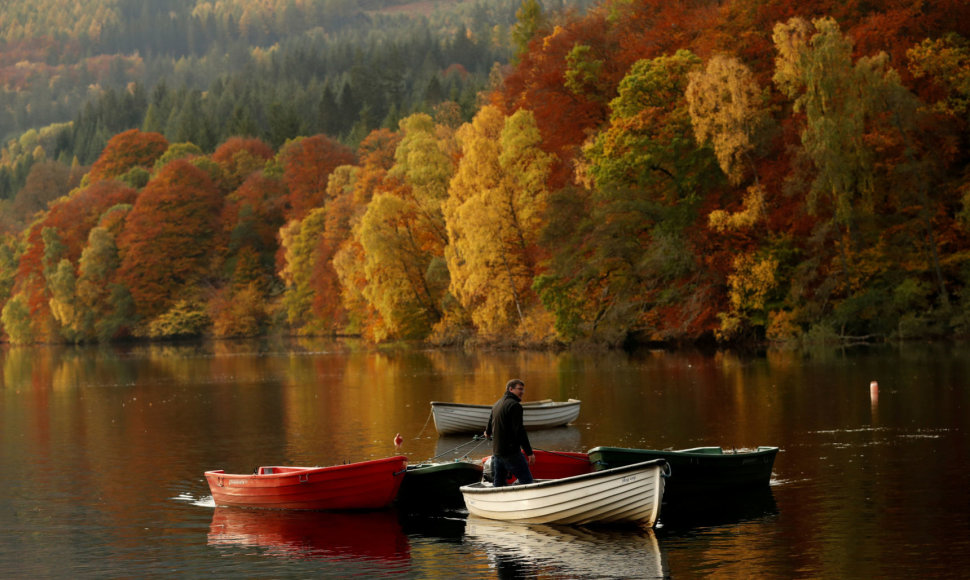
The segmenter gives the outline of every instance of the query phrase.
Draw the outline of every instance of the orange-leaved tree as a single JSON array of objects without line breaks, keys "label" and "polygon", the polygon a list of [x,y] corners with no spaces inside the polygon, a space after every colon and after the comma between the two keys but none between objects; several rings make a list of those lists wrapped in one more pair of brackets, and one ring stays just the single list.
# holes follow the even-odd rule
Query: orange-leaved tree
[{"label": "orange-leaved tree", "polygon": [[228,139],[217,148],[211,156],[211,160],[218,164],[222,170],[222,182],[217,185],[226,193],[234,190],[240,186],[250,174],[263,169],[268,161],[274,157],[274,151],[268,144],[256,138],[233,137]]},{"label": "orange-leaved tree", "polygon": [[[53,204],[46,214],[33,224],[26,233],[26,248],[20,259],[13,292],[20,296],[31,318],[31,340],[45,341],[60,340],[60,324],[51,309],[51,300],[55,299],[63,314],[73,319],[74,297],[73,289],[76,266],[87,241],[91,229],[97,224],[103,213],[114,205],[132,203],[138,192],[117,181],[101,181],[76,191]],[[77,340],[77,336],[72,335],[66,338]]]},{"label": "orange-leaved tree", "polygon": [[122,258],[118,279],[131,293],[137,313],[144,321],[162,314],[179,299],[195,299],[199,284],[208,277],[214,238],[223,201],[221,194],[206,172],[185,160],[177,160],[168,164],[146,186],[135,203],[117,242]]},{"label": "orange-leaved tree", "polygon": [[250,175],[240,187],[226,197],[221,220],[222,224],[215,249],[217,264],[222,264],[223,276],[231,286],[241,288],[254,282],[263,292],[269,291],[276,281],[275,262],[279,244],[277,236],[280,228],[284,223],[284,212],[287,194],[286,186],[281,179],[258,172]]},{"label": "orange-leaved tree", "polygon": [[167,149],[169,144],[162,134],[151,132],[143,132],[136,129],[132,129],[116,135],[109,140],[101,154],[92,167],[88,175],[88,183],[94,183],[100,180],[112,179],[121,177],[134,168],[142,168],[147,171],[151,170],[155,162]]},{"label": "orange-leaved tree", "polygon": [[276,275],[275,261],[279,245],[277,238],[279,229],[284,222],[283,216],[287,190],[281,178],[259,171],[250,174],[240,187],[227,196],[221,214],[221,222],[213,248],[213,268],[218,277],[215,284],[219,287],[215,295],[207,302],[214,335],[222,337],[254,336],[263,332],[268,324],[269,310],[266,304],[266,296],[279,289],[282,285]]},{"label": "orange-leaved tree", "polygon": [[289,208],[286,219],[302,219],[310,210],[324,205],[328,179],[333,170],[338,166],[354,164],[357,160],[352,150],[324,135],[317,135],[310,137],[298,138],[288,142],[283,146],[276,157],[283,169],[283,179],[289,189]]},{"label": "orange-leaved tree", "polygon": [[42,160],[32,165],[23,187],[3,210],[0,220],[4,229],[18,230],[31,221],[36,213],[45,210],[49,203],[67,194],[81,183],[83,169],[78,166],[71,167],[55,161]]},{"label": "orange-leaved tree", "polygon": [[[551,30],[540,29],[527,50],[519,55],[520,61],[505,77],[501,89],[492,93],[489,99],[507,116],[519,109],[527,109],[531,111],[543,138],[541,144],[544,150],[553,154],[556,161],[550,172],[550,187],[557,188],[571,182],[572,160],[580,145],[586,138],[589,130],[600,124],[608,114],[606,104],[625,68],[614,63],[608,33],[610,24],[605,11],[593,11],[586,17],[567,22]],[[595,83],[567,83],[567,73],[595,69]],[[577,45],[584,49],[581,60],[575,59]]]}]

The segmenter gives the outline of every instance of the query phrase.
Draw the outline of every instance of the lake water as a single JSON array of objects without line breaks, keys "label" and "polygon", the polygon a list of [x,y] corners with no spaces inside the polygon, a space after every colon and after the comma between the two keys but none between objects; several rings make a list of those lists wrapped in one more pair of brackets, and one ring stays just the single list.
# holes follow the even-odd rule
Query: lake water
[{"label": "lake water", "polygon": [[[539,353],[469,353],[429,350],[370,350],[347,343],[296,341],[104,348],[10,348],[0,351],[0,575],[7,577],[311,577],[362,576],[500,578],[654,577],[861,578],[956,578],[970,575],[970,350],[962,346],[921,345],[744,356],[724,353],[662,352],[567,354]],[[580,419],[569,427],[532,433],[533,446],[548,450],[586,450],[597,445],[658,448],[779,446],[770,491],[753,498],[723,498],[719,507],[686,517],[663,513],[657,530],[563,528],[493,524],[459,512],[409,516],[390,510],[367,513],[295,513],[214,508],[202,473],[213,468],[249,474],[256,465],[325,465],[395,455],[394,433],[405,437],[400,452],[416,462],[450,451],[468,439],[437,436],[430,415],[430,400],[493,403],[512,376],[527,381],[526,399],[582,399]],[[878,397],[870,395],[870,381],[879,381]],[[477,457],[489,451],[463,447]]]}]

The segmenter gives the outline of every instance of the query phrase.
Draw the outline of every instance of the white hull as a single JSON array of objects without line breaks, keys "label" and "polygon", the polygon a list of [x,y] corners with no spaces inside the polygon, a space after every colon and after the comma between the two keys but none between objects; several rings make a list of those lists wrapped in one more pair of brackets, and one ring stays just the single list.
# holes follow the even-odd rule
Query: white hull
[{"label": "white hull", "polygon": [[511,522],[547,524],[635,523],[651,528],[658,519],[664,486],[663,472],[667,462],[661,460],[655,460],[556,480],[545,480],[530,484],[495,488],[485,482],[460,487],[469,513],[484,518]]},{"label": "white hull", "polygon": [[[476,405],[433,401],[431,405],[436,429],[439,434],[470,433],[482,433],[488,422],[492,407],[488,405]],[[563,426],[575,420],[579,414],[581,401],[574,399],[563,402],[546,401],[533,403],[523,403],[523,421],[527,430],[533,430]]]}]

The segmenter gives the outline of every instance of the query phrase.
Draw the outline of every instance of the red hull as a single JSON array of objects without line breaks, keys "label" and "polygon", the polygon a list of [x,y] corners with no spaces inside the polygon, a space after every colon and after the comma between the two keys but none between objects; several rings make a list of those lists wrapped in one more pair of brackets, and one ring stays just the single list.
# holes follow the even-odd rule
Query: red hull
[{"label": "red hull", "polygon": [[407,466],[407,459],[403,455],[383,459],[325,467],[261,467],[256,475],[226,474],[223,470],[207,471],[205,475],[214,501],[219,506],[234,506],[279,509],[322,510],[345,510],[378,509],[389,506],[395,499]]},{"label": "red hull", "polygon": [[531,470],[535,479],[558,479],[593,472],[593,466],[589,461],[587,453],[534,450],[536,461]]},{"label": "red hull", "polygon": [[[592,472],[593,466],[586,453],[578,452],[570,452],[534,450],[536,461],[530,470],[534,479],[559,479]],[[509,477],[509,483],[515,481],[515,477]],[[489,458],[489,456],[482,459],[483,465]]]}]

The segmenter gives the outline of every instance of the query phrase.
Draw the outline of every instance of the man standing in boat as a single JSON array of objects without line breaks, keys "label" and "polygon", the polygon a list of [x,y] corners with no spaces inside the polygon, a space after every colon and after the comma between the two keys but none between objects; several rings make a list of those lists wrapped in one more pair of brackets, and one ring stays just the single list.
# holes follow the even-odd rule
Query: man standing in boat
[{"label": "man standing in boat", "polygon": [[513,379],[507,382],[504,396],[493,406],[489,420],[485,430],[485,436],[492,439],[492,484],[497,487],[505,485],[509,474],[515,475],[519,483],[526,484],[534,481],[529,468],[535,463],[535,457],[524,426],[521,400],[525,386],[521,379]]}]

